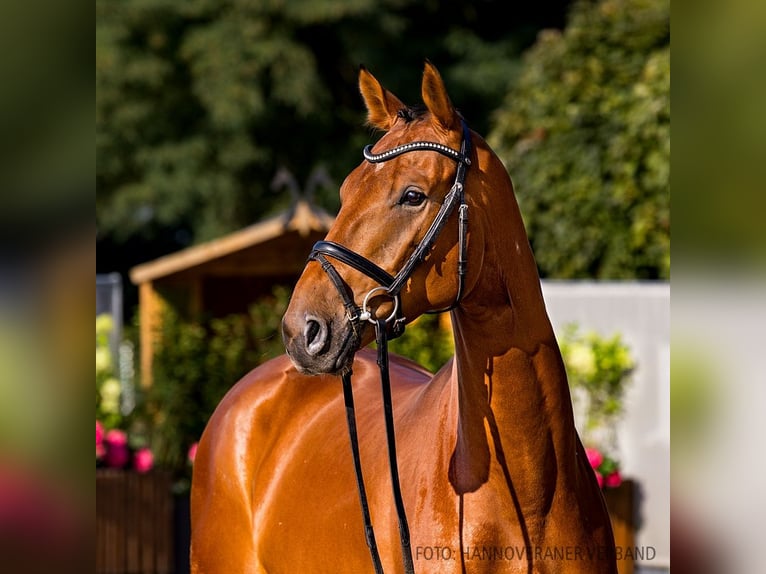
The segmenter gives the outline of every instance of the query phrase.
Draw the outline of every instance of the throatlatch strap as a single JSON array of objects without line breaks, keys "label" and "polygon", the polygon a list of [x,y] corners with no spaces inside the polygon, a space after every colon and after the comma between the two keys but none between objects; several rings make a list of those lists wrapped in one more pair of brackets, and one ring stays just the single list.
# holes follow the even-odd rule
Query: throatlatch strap
[{"label": "throatlatch strap", "polygon": [[355,472],[357,485],[363,517],[366,543],[369,549],[376,574],[384,574],[376,542],[370,515],[368,502],[362,474],[355,415],[355,411],[351,379],[351,371],[349,370],[342,375],[343,388],[347,423],[349,432]]},{"label": "throatlatch strap", "polygon": [[389,369],[386,324],[386,320],[379,320],[375,323],[378,352],[377,361],[380,369],[386,431],[390,470],[394,500],[397,513],[403,562],[406,574],[414,574],[414,567],[411,548],[409,529],[401,493],[398,471],[392,402]]}]

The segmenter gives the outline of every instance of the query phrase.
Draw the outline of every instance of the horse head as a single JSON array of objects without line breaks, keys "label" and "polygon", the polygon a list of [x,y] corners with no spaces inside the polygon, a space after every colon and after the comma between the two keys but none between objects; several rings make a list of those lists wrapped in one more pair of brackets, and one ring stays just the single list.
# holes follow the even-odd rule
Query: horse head
[{"label": "horse head", "polygon": [[[469,234],[467,220],[468,207],[484,201],[491,178],[502,178],[506,188],[511,184],[501,163],[478,136],[472,133],[452,104],[439,73],[434,66],[426,62],[421,89],[424,106],[410,107],[386,89],[363,67],[359,75],[359,87],[367,109],[368,124],[385,133],[378,142],[364,149],[365,160],[348,175],[340,188],[341,208],[326,240],[317,244],[296,287],[283,320],[283,338],[288,355],[301,373],[340,373],[349,367],[355,352],[374,338],[374,321],[387,318],[389,331],[396,332],[423,313],[452,307],[471,292],[479,277],[484,250],[484,225],[471,225]],[[479,209],[476,216],[481,217],[489,210]]]}]

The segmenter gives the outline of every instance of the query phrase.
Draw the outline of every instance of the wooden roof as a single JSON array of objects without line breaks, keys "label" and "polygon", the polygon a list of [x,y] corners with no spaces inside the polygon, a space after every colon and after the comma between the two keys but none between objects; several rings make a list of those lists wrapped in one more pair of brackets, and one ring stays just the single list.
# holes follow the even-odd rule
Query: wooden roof
[{"label": "wooden roof", "polygon": [[331,215],[303,200],[299,200],[292,208],[283,213],[220,238],[193,246],[134,267],[130,272],[130,279],[135,285],[173,276],[200,273],[230,276],[237,275],[275,275],[296,272],[303,266],[307,255],[306,245],[313,235],[324,236],[334,221]]}]

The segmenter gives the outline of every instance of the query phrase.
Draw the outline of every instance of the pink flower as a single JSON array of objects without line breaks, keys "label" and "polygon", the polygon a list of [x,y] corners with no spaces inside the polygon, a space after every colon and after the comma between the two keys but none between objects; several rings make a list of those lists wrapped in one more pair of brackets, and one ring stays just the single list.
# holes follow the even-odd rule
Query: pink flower
[{"label": "pink flower", "polygon": [[125,432],[117,429],[114,429],[107,432],[104,440],[106,447],[106,452],[105,459],[107,466],[114,468],[121,468],[126,465],[130,457],[127,441],[127,436]]},{"label": "pink flower", "polygon": [[133,460],[133,468],[139,473],[145,473],[153,468],[153,452],[148,448],[140,448],[135,452]]},{"label": "pink flower", "polygon": [[104,429],[103,425],[100,421],[96,420],[95,440],[97,448],[103,443],[104,437]]},{"label": "pink flower", "polygon": [[615,470],[604,478],[604,483],[606,487],[615,488],[620,486],[622,482],[622,478],[618,470]]},{"label": "pink flower", "polygon": [[602,474],[597,471],[594,470],[594,471],[597,481],[599,488],[603,488],[604,484],[604,479],[602,475]]},{"label": "pink flower", "polygon": [[127,435],[124,431],[117,429],[112,429],[106,433],[105,439],[104,439],[108,446],[115,445],[127,445]]},{"label": "pink flower", "polygon": [[95,446],[96,454],[96,458],[98,459],[102,458],[105,454],[106,450],[104,444],[104,427],[100,421],[96,420],[96,442]]},{"label": "pink flower", "polygon": [[594,448],[586,448],[586,454],[590,465],[593,469],[597,469],[601,465],[603,461],[603,456],[600,451]]},{"label": "pink flower", "polygon": [[190,447],[188,451],[188,459],[189,463],[193,464],[196,457],[198,446],[198,442],[194,442]]}]

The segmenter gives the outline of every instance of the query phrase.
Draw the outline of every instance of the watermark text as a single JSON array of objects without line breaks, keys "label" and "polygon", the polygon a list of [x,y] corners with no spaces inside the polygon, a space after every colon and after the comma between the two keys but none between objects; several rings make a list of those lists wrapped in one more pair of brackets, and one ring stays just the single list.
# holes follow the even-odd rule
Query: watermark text
[{"label": "watermark text", "polygon": [[656,550],[653,546],[607,547],[599,546],[595,547],[567,546],[518,546],[514,545],[472,546],[465,546],[461,549],[445,545],[415,546],[415,559],[429,561],[537,561],[574,561],[631,560],[652,561],[656,556]]}]

